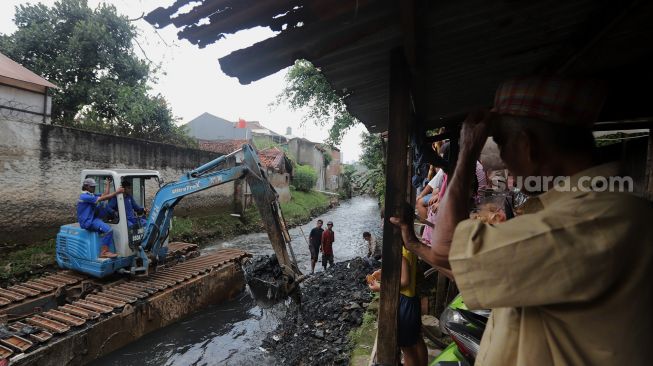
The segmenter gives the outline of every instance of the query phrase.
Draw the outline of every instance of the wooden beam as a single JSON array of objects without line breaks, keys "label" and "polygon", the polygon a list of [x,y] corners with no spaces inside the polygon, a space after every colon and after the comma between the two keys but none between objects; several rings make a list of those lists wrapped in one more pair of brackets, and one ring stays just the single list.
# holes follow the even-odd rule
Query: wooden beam
[{"label": "wooden beam", "polygon": [[378,342],[377,363],[381,365],[397,365],[397,313],[399,301],[402,240],[400,230],[389,222],[389,218],[393,216],[403,216],[403,208],[407,201],[406,197],[409,191],[408,180],[408,139],[412,121],[410,105],[409,72],[406,65],[403,51],[400,47],[391,51],[390,70],[390,86],[388,144],[386,175],[386,185],[383,241],[382,284],[378,322]]}]

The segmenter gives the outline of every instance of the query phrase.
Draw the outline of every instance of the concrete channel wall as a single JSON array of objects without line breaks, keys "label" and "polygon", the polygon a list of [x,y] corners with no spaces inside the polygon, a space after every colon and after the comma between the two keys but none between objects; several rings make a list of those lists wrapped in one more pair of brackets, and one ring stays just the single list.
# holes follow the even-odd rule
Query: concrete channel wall
[{"label": "concrete channel wall", "polygon": [[[177,180],[185,172],[220,155],[216,153],[135,139],[127,138],[44,124],[4,120],[0,120],[0,243],[22,243],[46,238],[54,234],[60,225],[76,221],[75,206],[80,190],[80,174],[82,169],[136,168],[158,170],[166,182]],[[234,183],[228,183],[185,198],[175,212],[186,215],[192,211],[203,211],[219,209],[231,209],[233,203]],[[149,185],[146,202],[150,201],[157,187]]]}]

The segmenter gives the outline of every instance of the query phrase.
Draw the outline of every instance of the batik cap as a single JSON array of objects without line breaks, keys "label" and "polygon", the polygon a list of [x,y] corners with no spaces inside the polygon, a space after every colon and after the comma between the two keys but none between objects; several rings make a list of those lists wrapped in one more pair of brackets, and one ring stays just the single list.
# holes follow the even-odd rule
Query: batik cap
[{"label": "batik cap", "polygon": [[571,80],[554,77],[530,77],[512,79],[505,82],[498,88],[495,97],[493,112],[500,114],[541,119],[549,122],[590,127],[597,119],[607,94],[605,84],[599,81],[591,80]]}]

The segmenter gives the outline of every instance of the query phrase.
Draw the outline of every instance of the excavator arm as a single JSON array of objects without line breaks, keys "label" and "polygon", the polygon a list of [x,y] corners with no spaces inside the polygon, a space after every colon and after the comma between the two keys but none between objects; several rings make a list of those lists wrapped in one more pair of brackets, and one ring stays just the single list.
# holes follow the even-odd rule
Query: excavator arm
[{"label": "excavator arm", "polygon": [[[298,268],[290,244],[290,236],[287,229],[278,200],[278,194],[267,178],[267,174],[260,164],[257,154],[250,145],[246,144],[241,149],[225,156],[220,157],[197,168],[187,173],[177,181],[166,184],[158,191],[153,201],[146,225],[144,238],[138,248],[138,265],[134,264],[132,272],[146,271],[149,264],[148,252],[152,254],[156,260],[161,247],[167,238],[175,206],[180,202],[183,197],[235,180],[245,178],[248,183],[275,254],[284,274],[283,286],[285,292],[289,293],[294,285],[296,279],[301,273]],[[228,160],[232,156],[240,151],[244,152],[243,162],[233,167],[226,167],[219,170]],[[289,257],[288,247],[292,253]]]}]

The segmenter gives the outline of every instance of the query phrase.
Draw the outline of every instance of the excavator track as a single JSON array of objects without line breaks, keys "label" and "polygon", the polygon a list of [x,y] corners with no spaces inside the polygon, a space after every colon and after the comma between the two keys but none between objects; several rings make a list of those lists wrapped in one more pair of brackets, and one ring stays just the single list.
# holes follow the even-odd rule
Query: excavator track
[{"label": "excavator track", "polygon": [[[38,343],[42,343],[46,342],[51,339],[53,335],[45,330],[38,329],[34,332],[29,334],[29,338],[33,341]],[[15,332],[20,332],[24,330],[28,326],[20,321],[17,321],[9,325],[9,329]]]},{"label": "excavator track", "polygon": [[33,342],[27,340],[21,337],[15,335],[8,338],[2,339],[0,341],[1,344],[9,348],[19,352],[24,352],[33,346]]},{"label": "excavator track", "polygon": [[[45,276],[5,288],[0,288],[0,314],[6,308],[26,302],[33,298],[45,295],[51,293],[60,288],[64,288],[77,285],[83,281],[92,280],[89,276],[66,270],[62,270]],[[173,242],[168,244],[168,253],[166,261],[173,261],[183,256],[192,257],[199,255],[197,244],[178,242]],[[169,281],[161,281],[160,285],[166,284],[164,288],[175,284]]]},{"label": "excavator track", "polygon": [[[150,271],[148,276],[128,279],[124,278],[109,283],[105,283],[92,293],[86,295],[81,299],[74,300],[34,314],[28,315],[19,320],[7,323],[8,329],[15,333],[0,340],[0,358],[9,358],[25,352],[29,353],[47,343],[52,339],[58,339],[75,329],[83,329],[88,325],[121,312],[126,306],[146,300],[151,296],[178,286],[183,286],[185,282],[206,274],[229,263],[237,262],[250,255],[244,251],[233,249],[223,249],[205,255],[192,258],[169,266]],[[85,276],[67,271],[62,271],[13,286],[12,289],[0,289],[0,298],[9,304],[17,304],[54,291],[58,288],[78,285],[84,281],[92,280]],[[175,250],[176,256],[188,253],[182,245],[176,245]],[[0,314],[4,311],[0,307]]]}]

